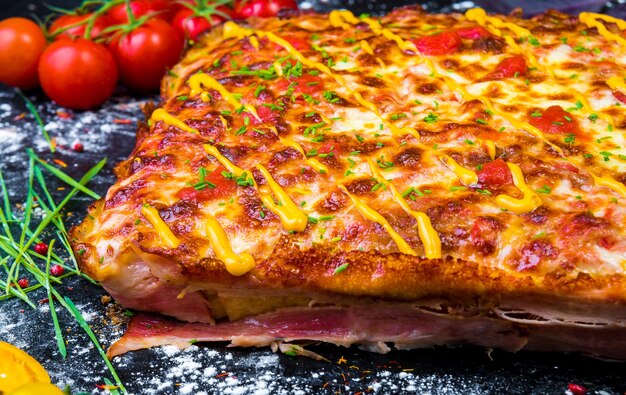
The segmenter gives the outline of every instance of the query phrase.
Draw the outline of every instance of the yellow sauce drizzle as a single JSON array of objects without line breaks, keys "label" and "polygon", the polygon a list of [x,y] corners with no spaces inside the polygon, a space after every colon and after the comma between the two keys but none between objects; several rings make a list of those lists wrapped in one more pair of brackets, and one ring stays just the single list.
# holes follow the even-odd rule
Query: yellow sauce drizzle
[{"label": "yellow sauce drizzle", "polygon": [[443,155],[445,156],[440,157],[441,161],[457,175],[460,179],[463,184],[467,186],[478,183],[478,178],[477,174],[473,171],[465,168],[460,165],[451,157],[447,155]]},{"label": "yellow sauce drizzle", "polygon": [[282,144],[293,148],[300,152],[312,168],[319,172],[324,173],[328,173],[328,168],[317,160],[313,158],[307,158],[304,149],[296,142],[290,139],[288,139],[278,136]]},{"label": "yellow sauce drizzle", "polygon": [[625,89],[626,91],[626,83],[624,79],[624,77],[619,76],[616,76],[609,78],[606,82],[609,87],[614,90],[619,89]]},{"label": "yellow sauce drizzle", "polygon": [[203,145],[205,151],[209,154],[214,157],[230,172],[239,177],[244,173],[244,170],[238,167],[220,153],[218,149],[214,146],[207,144]]},{"label": "yellow sauce drizzle", "polygon": [[[195,96],[203,93],[203,87],[210,88],[218,91],[224,100],[234,108],[239,109],[242,105],[225,87],[212,77],[205,73],[196,73],[189,78],[188,83],[190,87],[190,96]],[[243,105],[245,110],[260,120],[255,108],[248,104]]]},{"label": "yellow sauce drizzle", "polygon": [[332,26],[336,27],[340,27],[345,30],[350,29],[352,25],[357,24],[361,21],[353,15],[350,11],[344,10],[332,10],[329,15],[329,20]]},{"label": "yellow sauce drizzle", "polygon": [[160,216],[158,211],[154,208],[146,204],[143,204],[141,210],[142,214],[151,225],[152,225],[159,235],[163,243],[169,248],[173,249],[179,246],[180,242]]},{"label": "yellow sauce drizzle", "polygon": [[259,43],[257,38],[253,36],[252,35],[249,39],[250,42],[253,47],[257,50],[259,49]]},{"label": "yellow sauce drizzle", "polygon": [[263,203],[279,217],[285,229],[291,231],[301,232],[305,230],[308,223],[308,217],[303,213],[282,188],[272,177],[268,170],[260,164],[255,166],[261,173],[266,180],[267,185],[279,202],[279,204],[274,203],[274,199],[270,195],[259,192]]},{"label": "yellow sauce drizzle", "polygon": [[495,160],[496,150],[495,143],[491,140],[484,140],[483,143],[487,149],[488,152],[491,159],[494,160]]},{"label": "yellow sauce drizzle", "polygon": [[607,187],[617,192],[626,198],[626,186],[620,182],[611,178],[601,177],[591,174],[597,186],[602,186]]},{"label": "yellow sauce drizzle", "polygon": [[377,223],[382,226],[396,244],[402,253],[410,255],[417,256],[417,254],[408,244],[392,227],[389,223],[383,216],[363,202],[357,197],[350,193],[344,185],[338,184],[339,188],[348,196],[349,196],[354,205],[364,218]]},{"label": "yellow sauce drizzle", "polygon": [[546,71],[544,67],[538,63],[537,58],[531,53],[526,54],[517,43],[514,38],[508,35],[505,36],[496,26],[505,27],[517,34],[520,37],[527,37],[531,35],[531,32],[524,28],[512,23],[506,23],[495,17],[488,16],[484,10],[480,8],[469,9],[465,14],[465,17],[469,20],[473,21],[486,28],[492,33],[496,35],[504,38],[507,43],[514,51],[516,53],[525,55],[528,60],[531,67],[537,67],[544,71]]},{"label": "yellow sauce drizzle", "polygon": [[616,34],[610,32],[600,20],[603,20],[609,22],[616,23],[621,30],[626,29],[626,22],[622,20],[604,15],[593,13],[585,12],[581,12],[579,16],[580,21],[585,24],[589,27],[593,27],[597,28],[599,34],[606,38],[606,39],[614,41],[621,46],[626,46],[626,39]]},{"label": "yellow sauce drizzle", "polygon": [[255,266],[254,258],[249,253],[244,253],[237,255],[233,251],[227,236],[217,220],[209,214],[204,219],[206,227],[206,235],[216,257],[224,263],[226,269],[231,275],[240,276],[252,270]]},{"label": "yellow sauce drizzle", "polygon": [[360,43],[359,44],[364,51],[369,54],[372,55],[375,53],[367,41],[363,40],[362,40],[358,42]]},{"label": "yellow sauce drizzle", "polygon": [[543,203],[541,199],[533,190],[529,188],[525,182],[523,174],[519,166],[508,162],[506,163],[512,174],[514,185],[523,193],[523,198],[519,199],[503,194],[496,196],[496,202],[499,206],[519,215],[530,212],[541,206]]},{"label": "yellow sauce drizzle", "polygon": [[154,110],[151,116],[151,120],[156,122],[161,121],[170,126],[173,126],[184,131],[191,133],[199,133],[196,129],[192,128],[187,125],[182,121],[168,113],[164,109],[161,108]]},{"label": "yellow sauce drizzle", "polygon": [[518,25],[513,23],[505,22],[501,20],[496,17],[488,16],[484,9],[480,8],[475,8],[468,10],[465,14],[466,18],[470,20],[475,21],[482,25],[489,23],[493,25],[498,28],[506,28],[514,33],[520,37],[525,37],[532,36],[532,34],[529,30]]},{"label": "yellow sauce drizzle", "polygon": [[432,225],[430,219],[425,213],[412,210],[402,195],[397,189],[394,184],[384,179],[383,175],[379,170],[377,165],[370,159],[368,159],[368,163],[371,173],[376,177],[378,182],[382,182],[389,188],[392,193],[393,200],[403,208],[403,210],[416,219],[417,226],[420,239],[424,245],[425,255],[428,259],[436,259],[441,258],[441,242],[438,234]]}]

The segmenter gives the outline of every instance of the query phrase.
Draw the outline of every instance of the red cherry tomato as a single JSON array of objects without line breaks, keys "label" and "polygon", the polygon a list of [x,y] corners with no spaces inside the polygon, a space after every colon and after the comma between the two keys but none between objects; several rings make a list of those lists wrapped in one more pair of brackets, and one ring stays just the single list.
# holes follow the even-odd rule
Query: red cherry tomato
[{"label": "red cherry tomato", "polygon": [[493,186],[497,187],[512,184],[513,182],[511,171],[502,159],[499,158],[493,161],[483,164],[482,169],[478,173],[478,179],[480,184],[486,186]]},{"label": "red cherry tomato", "polygon": [[427,55],[445,55],[454,53],[459,49],[462,43],[461,37],[455,32],[443,32],[430,36],[426,36],[418,38],[413,41],[417,47],[418,51],[422,54]]},{"label": "red cherry tomato", "polygon": [[[92,16],[92,14],[85,14],[83,15],[63,15],[56,19],[49,28],[49,32],[53,34],[61,29],[71,26],[86,20]],[[57,39],[83,37],[87,26],[87,22],[83,23],[84,24],[69,28],[55,37]],[[97,37],[103,30],[112,24],[110,19],[104,16],[102,16],[95,19],[89,38]]]},{"label": "red cherry tomato", "polygon": [[494,80],[526,75],[527,71],[527,67],[526,62],[523,56],[519,55],[515,55],[504,59],[496,65],[495,70],[483,78],[483,80]]},{"label": "red cherry tomato", "polygon": [[195,11],[186,7],[179,10],[174,16],[171,23],[173,27],[177,30],[180,35],[192,40],[195,40],[200,34],[209,30],[220,23],[228,19],[232,19],[232,11],[226,7],[221,6],[216,8],[198,9]]},{"label": "red cherry tomato", "polygon": [[12,86],[26,89],[34,87],[38,85],[37,65],[40,57],[46,45],[46,39],[40,27],[31,20],[23,18],[9,18],[0,22],[0,82]]},{"label": "red cherry tomato", "polygon": [[[155,17],[165,20],[169,20],[171,15],[171,9],[172,5],[170,1],[166,0],[134,0],[130,2],[130,7],[135,18],[141,17],[150,13],[158,13]],[[128,16],[126,4],[122,3],[111,8],[107,14],[111,20],[112,20],[116,23],[128,23]]]},{"label": "red cherry tomato", "polygon": [[130,32],[125,34],[120,33],[114,36],[109,46],[119,67],[121,79],[124,85],[133,90],[143,92],[156,90],[160,87],[160,82],[167,69],[177,63],[180,57],[184,44],[183,40],[172,26],[160,19],[152,19]]},{"label": "red cherry tomato", "polygon": [[572,134],[579,135],[581,131],[577,121],[570,113],[566,111],[560,106],[554,105],[542,111],[536,111],[531,114],[529,118],[529,123],[545,133],[556,134]]},{"label": "red cherry tomato", "polygon": [[472,27],[462,28],[455,31],[461,38],[474,40],[491,36],[491,33],[481,26],[474,26]]},{"label": "red cherry tomato", "polygon": [[96,107],[108,99],[115,89],[118,78],[118,73],[114,58],[105,46],[82,38],[78,38],[74,40],[59,40],[47,47],[40,59],[38,68],[41,85],[47,96],[62,106],[74,109],[88,109]]},{"label": "red cherry tomato", "polygon": [[247,1],[240,1],[235,7],[235,11],[238,16],[243,19],[255,16],[264,18],[269,17],[276,16],[281,9],[291,9],[295,10],[299,9],[295,0],[249,0]]}]

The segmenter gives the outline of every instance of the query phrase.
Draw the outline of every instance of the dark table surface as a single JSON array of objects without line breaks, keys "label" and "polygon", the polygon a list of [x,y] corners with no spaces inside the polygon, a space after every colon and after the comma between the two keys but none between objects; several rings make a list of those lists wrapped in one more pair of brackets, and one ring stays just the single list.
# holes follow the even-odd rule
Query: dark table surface
[{"label": "dark table surface", "polygon": [[[393,351],[385,356],[332,346],[315,346],[311,348],[331,361],[322,362],[276,354],[266,349],[228,349],[224,344],[196,345],[183,352],[170,347],[132,352],[115,359],[113,363],[127,389],[134,394],[198,394],[221,393],[232,394],[381,393],[480,394],[564,394],[570,382],[583,385],[593,394],[626,394],[626,364],[606,362],[574,355],[523,352],[512,354],[472,347],[453,349],[442,347],[406,352]],[[23,102],[12,90],[0,87],[0,167],[4,173],[13,203],[22,201],[25,195],[27,160],[25,148],[31,147],[45,159],[60,159],[69,164],[65,171],[77,178],[103,157],[109,158],[106,167],[89,185],[102,195],[114,180],[111,170],[114,164],[127,156],[134,143],[135,122],[142,118],[141,104],[158,97],[130,97],[122,90],[99,110],[75,113],[52,104],[37,92],[31,94],[49,132],[59,144],[57,152],[50,155],[46,143]],[[15,344],[35,356],[51,374],[54,384],[71,386],[74,391],[105,393],[98,386],[111,377],[102,359],[72,317],[61,309],[57,310],[67,340],[68,356],[63,360],[57,349],[48,304],[43,302],[34,310],[18,300],[0,301],[0,339]],[[103,290],[80,278],[69,278],[57,290],[73,299],[105,348],[121,335],[124,326],[111,324],[101,300]],[[91,199],[78,194],[68,209],[73,215],[66,219],[71,224],[81,219]],[[13,2],[1,1],[2,15],[23,14],[31,2]],[[356,1],[356,11],[381,10],[381,2]],[[426,2],[430,9],[449,11],[456,7],[450,2]],[[321,7],[338,7],[345,2],[331,0],[314,4]],[[86,149],[83,153],[74,152],[70,146],[80,141]],[[36,291],[33,301],[44,300],[46,293]],[[40,6],[30,7],[32,11],[42,13]],[[64,191],[56,191],[57,200],[63,196]],[[65,2],[51,1],[55,6]]]}]

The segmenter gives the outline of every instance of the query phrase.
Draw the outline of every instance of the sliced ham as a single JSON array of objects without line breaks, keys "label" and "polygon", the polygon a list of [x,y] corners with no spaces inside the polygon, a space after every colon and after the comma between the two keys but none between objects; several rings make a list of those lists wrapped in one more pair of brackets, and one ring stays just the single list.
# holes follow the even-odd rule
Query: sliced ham
[{"label": "sliced ham", "polygon": [[232,346],[257,347],[272,345],[279,342],[309,341],[330,343],[342,346],[358,345],[371,351],[384,352],[389,350],[388,343],[399,349],[425,348],[436,345],[471,344],[514,352],[524,348],[557,351],[580,351],[609,358],[626,359],[626,328],[618,326],[573,327],[559,324],[542,325],[522,324],[496,316],[478,314],[468,316],[427,311],[410,304],[393,305],[377,304],[345,307],[288,308],[236,321],[222,322],[215,325],[199,323],[186,323],[155,315],[139,314],[133,317],[124,336],[110,347],[107,354],[112,357],[134,350],[164,345],[173,345],[184,348],[195,342],[228,341]]}]

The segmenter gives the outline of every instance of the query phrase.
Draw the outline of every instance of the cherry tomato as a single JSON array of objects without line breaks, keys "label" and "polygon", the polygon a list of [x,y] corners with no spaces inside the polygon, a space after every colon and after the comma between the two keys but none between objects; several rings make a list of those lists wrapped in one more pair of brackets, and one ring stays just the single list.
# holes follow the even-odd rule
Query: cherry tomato
[{"label": "cherry tomato", "polygon": [[[53,34],[59,30],[76,24],[86,20],[92,16],[92,14],[85,14],[83,15],[62,15],[53,22],[49,29],[50,33]],[[69,28],[55,37],[57,39],[73,38],[80,37],[84,37],[85,32],[87,25],[87,21],[85,23],[77,26]],[[111,20],[104,16],[102,16],[95,19],[89,38],[97,37],[103,30],[112,24]]]},{"label": "cherry tomato", "polygon": [[160,82],[167,69],[178,62],[184,45],[184,41],[174,28],[164,21],[159,19],[152,19],[128,33],[114,35],[109,47],[114,56],[119,68],[122,81],[124,85],[133,90],[143,92],[156,90],[160,87]]},{"label": "cherry tomato", "polygon": [[62,106],[74,109],[88,109],[96,107],[108,99],[115,89],[118,78],[118,73],[114,58],[105,46],[82,38],[78,38],[74,40],[60,40],[53,43],[45,50],[40,59],[38,68],[41,85],[47,96]]},{"label": "cherry tomato", "polygon": [[556,134],[572,134],[579,135],[581,131],[577,121],[571,114],[558,105],[553,105],[542,111],[534,111],[529,118],[529,123],[545,133]]},{"label": "cherry tomato", "polygon": [[512,175],[510,170],[506,164],[502,159],[499,158],[493,161],[483,164],[482,169],[478,173],[478,179],[481,185],[488,186],[500,186],[509,185],[513,183]]},{"label": "cherry tomato", "polygon": [[445,55],[453,53],[458,50],[462,43],[461,37],[455,32],[442,32],[434,35],[421,37],[413,40],[419,52],[425,55]]},{"label": "cherry tomato", "polygon": [[[130,7],[135,18],[138,18],[150,13],[158,13],[155,17],[165,20],[170,20],[171,2],[167,0],[134,0],[130,2]],[[111,20],[118,24],[123,23],[128,23],[128,17],[126,4],[122,3],[111,8],[107,14]]]},{"label": "cherry tomato", "polygon": [[46,39],[40,27],[31,20],[23,18],[9,18],[0,22],[0,82],[12,86],[26,89],[38,86],[37,65],[40,57],[46,45]]},{"label": "cherry tomato", "polygon": [[180,35],[192,40],[195,40],[200,34],[209,30],[214,26],[228,19],[232,19],[232,10],[223,6],[216,7],[198,8],[194,10],[185,7],[179,10],[174,16],[171,23],[173,27],[177,30]]},{"label": "cherry tomato", "polygon": [[295,0],[249,0],[238,2],[235,8],[236,15],[242,18],[247,18],[254,16],[265,18],[268,17],[276,16],[281,9],[291,9],[295,10],[299,9]]}]

